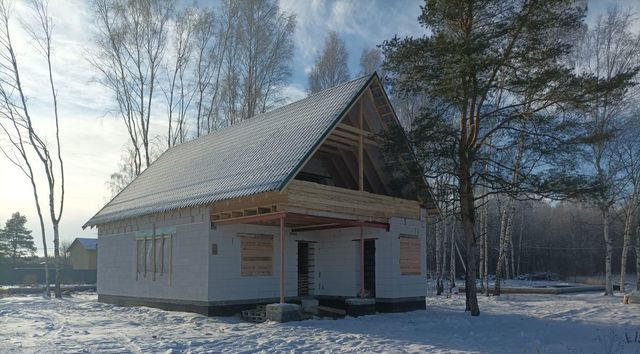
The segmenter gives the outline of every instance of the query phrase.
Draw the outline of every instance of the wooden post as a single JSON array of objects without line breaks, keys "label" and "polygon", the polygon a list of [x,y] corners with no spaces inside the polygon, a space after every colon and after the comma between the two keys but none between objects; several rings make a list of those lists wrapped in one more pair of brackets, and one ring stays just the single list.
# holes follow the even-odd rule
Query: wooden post
[{"label": "wooden post", "polygon": [[156,231],[155,222],[153,225],[153,232],[151,240],[152,240],[152,258],[153,256],[152,264],[153,272],[152,276],[152,280],[156,281],[156,273],[157,269],[156,258]]},{"label": "wooden post", "polygon": [[365,297],[364,278],[364,244],[363,231],[363,227],[361,224],[360,229],[360,297],[363,298]]},{"label": "wooden post", "polygon": [[173,235],[172,233],[169,237],[169,278],[168,282],[170,287],[172,284],[172,267],[173,269],[172,261],[172,257],[173,239]]},{"label": "wooden post", "polygon": [[358,144],[358,165],[359,191],[363,191],[363,183],[364,179],[363,172],[363,132],[362,134],[363,126],[363,102],[361,101],[359,106],[360,110],[359,119],[359,127],[361,131],[358,134],[359,139]]},{"label": "wooden post", "polygon": [[144,253],[144,258],[143,256],[144,264],[144,276],[146,279],[147,273],[147,236],[143,237],[144,249],[143,247]]},{"label": "wooden post", "polygon": [[[358,179],[359,191],[363,191],[364,176],[363,167],[363,135],[362,130],[364,129],[363,122],[364,109],[363,104],[363,100],[361,100],[359,107],[359,125],[360,131],[358,134],[359,139],[358,142]],[[364,279],[364,246],[363,227],[361,224],[359,228],[360,234],[360,297],[363,298],[365,297]]]},{"label": "wooden post", "polygon": [[281,215],[280,218],[280,303],[283,304],[284,302],[284,215]]}]

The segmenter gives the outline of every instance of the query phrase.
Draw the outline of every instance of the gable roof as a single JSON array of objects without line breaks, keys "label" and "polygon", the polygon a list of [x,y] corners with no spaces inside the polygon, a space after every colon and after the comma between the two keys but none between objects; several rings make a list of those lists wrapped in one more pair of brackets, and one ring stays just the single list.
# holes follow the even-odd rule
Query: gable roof
[{"label": "gable roof", "polygon": [[97,248],[97,239],[93,238],[76,238],[72,243],[72,245],[77,242],[83,246],[86,250],[96,250]]},{"label": "gable roof", "polygon": [[319,92],[303,99],[281,107],[183,144],[170,148],[90,219],[83,227],[92,226],[117,220],[212,203],[218,201],[270,191],[281,190],[302,166],[314,149],[335,126],[361,93],[377,75],[374,73]]}]

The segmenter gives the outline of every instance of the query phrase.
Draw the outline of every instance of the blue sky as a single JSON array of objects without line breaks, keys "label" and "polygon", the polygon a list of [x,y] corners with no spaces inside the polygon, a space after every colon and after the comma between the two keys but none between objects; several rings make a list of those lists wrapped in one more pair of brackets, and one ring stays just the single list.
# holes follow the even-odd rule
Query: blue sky
[{"label": "blue sky", "polygon": [[[61,229],[62,240],[70,240],[79,236],[95,235],[95,230],[82,230],[80,226],[107,202],[109,193],[105,183],[115,170],[127,138],[122,122],[107,115],[111,105],[109,92],[95,82],[96,74],[85,59],[85,53],[91,50],[92,40],[91,13],[88,7],[89,1],[77,0],[50,0],[50,7],[55,25],[54,40],[54,73],[59,92],[62,137],[67,176],[67,195]],[[421,35],[422,31],[417,22],[421,0],[330,1],[314,0],[281,0],[281,9],[297,14],[292,82],[284,92],[291,102],[306,96],[307,74],[320,50],[327,32],[334,29],[345,40],[349,53],[349,65],[353,77],[359,72],[359,58],[363,48],[370,48],[393,36]],[[52,133],[49,93],[45,84],[46,74],[41,61],[14,20],[15,29],[14,38],[26,88],[37,124],[45,135]],[[28,227],[33,229],[40,249],[39,233],[30,187],[26,179],[4,159],[0,158],[0,221],[3,225],[12,212],[19,211],[26,214],[29,219]],[[591,0],[588,22],[614,4],[633,8],[640,13],[640,0],[617,1]],[[158,110],[151,130],[155,134],[164,134],[164,113]],[[17,2],[16,13],[24,12],[24,2]],[[640,30],[640,20],[636,27]]]}]

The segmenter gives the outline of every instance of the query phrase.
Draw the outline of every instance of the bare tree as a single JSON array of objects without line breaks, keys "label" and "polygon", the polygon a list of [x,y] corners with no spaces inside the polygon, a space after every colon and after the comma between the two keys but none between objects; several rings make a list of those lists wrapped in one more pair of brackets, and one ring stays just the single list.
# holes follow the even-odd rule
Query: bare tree
[{"label": "bare tree", "polygon": [[[136,150],[131,145],[130,141],[123,150],[124,150],[122,154],[116,171],[111,174],[109,179],[106,183],[112,198],[114,197],[137,177],[135,172],[136,164]],[[150,142],[150,156],[152,161],[158,158],[164,150],[164,146],[161,143],[159,136]]]},{"label": "bare tree", "polygon": [[436,273],[436,294],[441,295],[443,291],[442,281],[443,277],[443,261],[444,257],[443,252],[443,224],[440,217],[435,220],[435,230],[434,234],[435,240],[435,251]]},{"label": "bare tree", "polygon": [[[605,266],[606,270],[605,295],[613,295],[612,272],[613,238],[610,231],[611,209],[619,200],[624,189],[620,177],[620,166],[613,157],[613,144],[620,130],[624,112],[628,110],[631,100],[638,92],[637,88],[631,88],[615,95],[605,95],[593,103],[586,112],[592,128],[592,136],[597,137],[592,144],[593,167],[595,172],[597,191],[592,198],[593,203],[599,208],[602,217],[603,235],[606,247]],[[582,70],[601,80],[611,80],[617,76],[634,77],[638,73],[640,58],[640,36],[630,32],[634,22],[632,13],[615,7],[610,9],[606,15],[602,15],[598,18],[594,27],[587,33],[581,48],[579,65]]]},{"label": "bare tree", "polygon": [[[208,102],[206,110],[207,123],[207,131],[209,132],[218,129],[223,123],[222,115],[224,84],[224,73],[225,63],[231,62],[227,59],[231,50],[236,48],[234,45],[235,26],[238,16],[238,3],[231,1],[225,1],[217,18],[217,26],[215,27],[216,37],[212,50],[209,54],[209,58],[213,63],[213,80],[208,93]],[[233,68],[231,64],[228,68]]]},{"label": "bare tree", "polygon": [[382,52],[379,48],[364,48],[361,55],[360,60],[360,76],[370,75],[377,72],[380,77],[383,78],[385,77],[382,66],[384,60]]},{"label": "bare tree", "polygon": [[195,75],[194,81],[195,91],[196,119],[196,136],[200,136],[202,132],[211,133],[211,117],[207,114],[207,121],[203,122],[206,111],[206,95],[210,93],[212,81],[215,77],[217,64],[214,56],[215,34],[215,18],[214,13],[210,10],[202,9],[194,25]]},{"label": "bare tree", "polygon": [[135,171],[137,175],[151,163],[150,145],[150,119],[160,71],[167,45],[168,23],[173,13],[174,6],[172,0],[95,0],[94,4],[97,52],[90,54],[89,61],[101,74],[100,82],[112,92],[117,102],[117,110],[126,126],[130,140],[135,152]]},{"label": "bare tree", "polygon": [[[1,70],[0,89],[2,116],[10,122],[2,124],[2,129],[10,143],[11,151],[3,150],[4,155],[28,177],[31,183],[37,210],[40,220],[45,258],[47,257],[46,239],[42,214],[39,199],[37,181],[40,175],[36,171],[34,163],[31,159],[31,152],[36,156],[44,172],[47,181],[49,216],[53,227],[55,264],[56,269],[55,296],[61,298],[61,271],[59,241],[59,224],[62,216],[64,204],[64,167],[61,150],[57,92],[54,82],[52,66],[52,43],[53,25],[48,13],[47,2],[35,0],[31,4],[32,21],[23,21],[23,27],[30,36],[35,49],[44,58],[47,68],[48,80],[52,101],[51,114],[55,124],[55,143],[53,147],[49,146],[42,135],[37,131],[22,82],[18,62],[13,46],[10,27],[12,8],[8,1],[0,1],[0,21],[2,33],[1,43],[3,50]],[[48,266],[45,260],[46,281],[47,295],[49,294]]]},{"label": "bare tree", "polygon": [[[623,244],[621,259],[620,284],[620,291],[624,293],[627,268],[627,258],[630,251],[636,230],[640,224],[640,138],[637,133],[640,129],[640,109],[636,109],[631,110],[624,120],[623,126],[625,129],[621,130],[618,139],[614,142],[613,153],[613,159],[616,160],[621,169],[623,189],[623,196],[621,206],[624,221]],[[636,253],[636,259],[640,258],[639,251],[637,248]],[[637,272],[640,273],[640,267],[637,267]]]},{"label": "bare tree", "polygon": [[211,11],[199,14],[194,30],[194,85],[196,89],[195,106],[196,135],[207,133],[224,126],[234,124],[263,112],[282,102],[281,90],[289,81],[291,74],[291,62],[293,55],[293,35],[295,28],[295,16],[281,11],[275,0],[259,0],[238,2],[227,0],[217,9],[216,17]]},{"label": "bare tree", "polygon": [[347,62],[348,58],[348,53],[344,42],[335,31],[330,31],[326,37],[322,53],[318,56],[308,77],[309,91],[312,94],[337,85],[348,80],[350,76]]},{"label": "bare tree", "polygon": [[167,148],[185,142],[187,130],[186,125],[186,117],[193,95],[193,90],[187,79],[188,71],[188,65],[191,59],[193,43],[193,18],[196,10],[193,8],[188,8],[176,16],[173,37],[174,41],[170,59],[171,63],[168,72],[168,87],[164,90],[167,101],[168,121]]},{"label": "bare tree", "polygon": [[290,65],[293,54],[293,35],[296,23],[295,15],[281,12],[276,0],[255,0],[241,2],[238,11],[238,32],[242,67],[241,76],[241,90],[243,119],[250,118],[259,113],[263,113],[282,100],[280,96],[280,90],[288,81],[291,75],[291,69]]}]

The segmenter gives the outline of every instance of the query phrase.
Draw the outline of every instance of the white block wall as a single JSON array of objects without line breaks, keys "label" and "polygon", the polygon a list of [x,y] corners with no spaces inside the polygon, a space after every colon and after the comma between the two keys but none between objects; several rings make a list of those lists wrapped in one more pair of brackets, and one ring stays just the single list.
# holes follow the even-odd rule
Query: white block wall
[{"label": "white block wall", "polygon": [[[219,226],[210,232],[210,244],[217,244],[219,254],[211,256],[210,268],[209,297],[210,301],[225,301],[244,300],[279,297],[280,252],[279,233],[279,227],[241,224],[242,225],[227,225]],[[273,235],[274,243],[273,267],[272,276],[263,276],[241,277],[241,261],[240,240],[237,234],[264,234]],[[297,243],[290,237],[285,237],[285,296],[297,296]],[[285,227],[285,235],[289,235],[290,229]]]},{"label": "white block wall", "polygon": [[[208,234],[210,226],[207,208],[194,208],[168,214],[142,218],[101,226],[99,230],[98,243],[98,253],[97,288],[98,294],[148,298],[204,301],[208,300],[209,255],[208,250]],[[141,272],[136,275],[136,245],[135,232],[153,229],[154,223],[156,228],[176,226],[176,234],[172,236],[172,260],[173,264],[170,285],[168,274],[164,275],[157,273],[154,281],[152,272],[148,272],[145,278]]]},{"label": "white block wall", "polygon": [[[210,277],[209,290],[210,301],[226,301],[268,298],[277,298],[279,294],[279,228],[254,225],[224,225],[210,231],[210,242],[218,245],[218,255],[212,255],[209,270]],[[357,296],[360,288],[359,228],[352,228],[292,233],[289,228],[285,228],[285,297],[297,296],[297,241],[308,241],[313,242],[315,258],[314,295],[339,296],[349,297]],[[364,228],[364,238],[376,238],[376,298],[395,298],[424,296],[426,292],[426,231],[424,222],[400,218],[392,218],[389,232],[376,228]],[[241,233],[274,235],[273,271],[271,276],[242,277],[240,269],[240,241],[237,235]],[[421,275],[401,275],[399,262],[400,242],[398,237],[402,234],[419,236],[421,244]]]},{"label": "white block wall", "polygon": [[[425,223],[417,220],[398,218],[392,218],[390,221],[390,231],[387,233],[389,237],[380,240],[380,242],[376,242],[376,297],[381,298],[395,298],[424,296],[426,293],[426,232]],[[420,238],[421,248],[421,275],[401,275],[400,270],[400,243],[399,236],[403,234],[406,235],[416,235]]]},{"label": "white block wall", "polygon": [[[202,301],[232,301],[279,297],[279,227],[252,225],[226,225],[211,229],[208,208],[195,208],[101,226],[99,230],[98,263],[98,294],[151,298]],[[290,228],[285,228],[285,297],[297,296],[297,240],[314,242],[315,264],[314,295],[357,297],[360,286],[359,257],[359,228],[337,229],[290,234]],[[424,222],[400,218],[391,218],[389,232],[376,228],[364,228],[364,238],[376,238],[376,298],[397,298],[423,296],[426,292],[426,231]],[[155,282],[149,272],[145,278],[139,274],[136,281],[136,254],[135,231],[152,229],[154,224],[156,228],[176,226],[176,233],[173,237],[173,258],[172,281],[170,286],[166,275],[157,274]],[[241,277],[240,241],[238,237],[240,233],[259,234],[270,234],[274,236],[273,272],[271,276]],[[400,234],[417,235],[421,238],[421,275],[400,275],[399,253],[400,243],[398,238]],[[212,243],[217,245],[217,255],[212,255]]]}]

